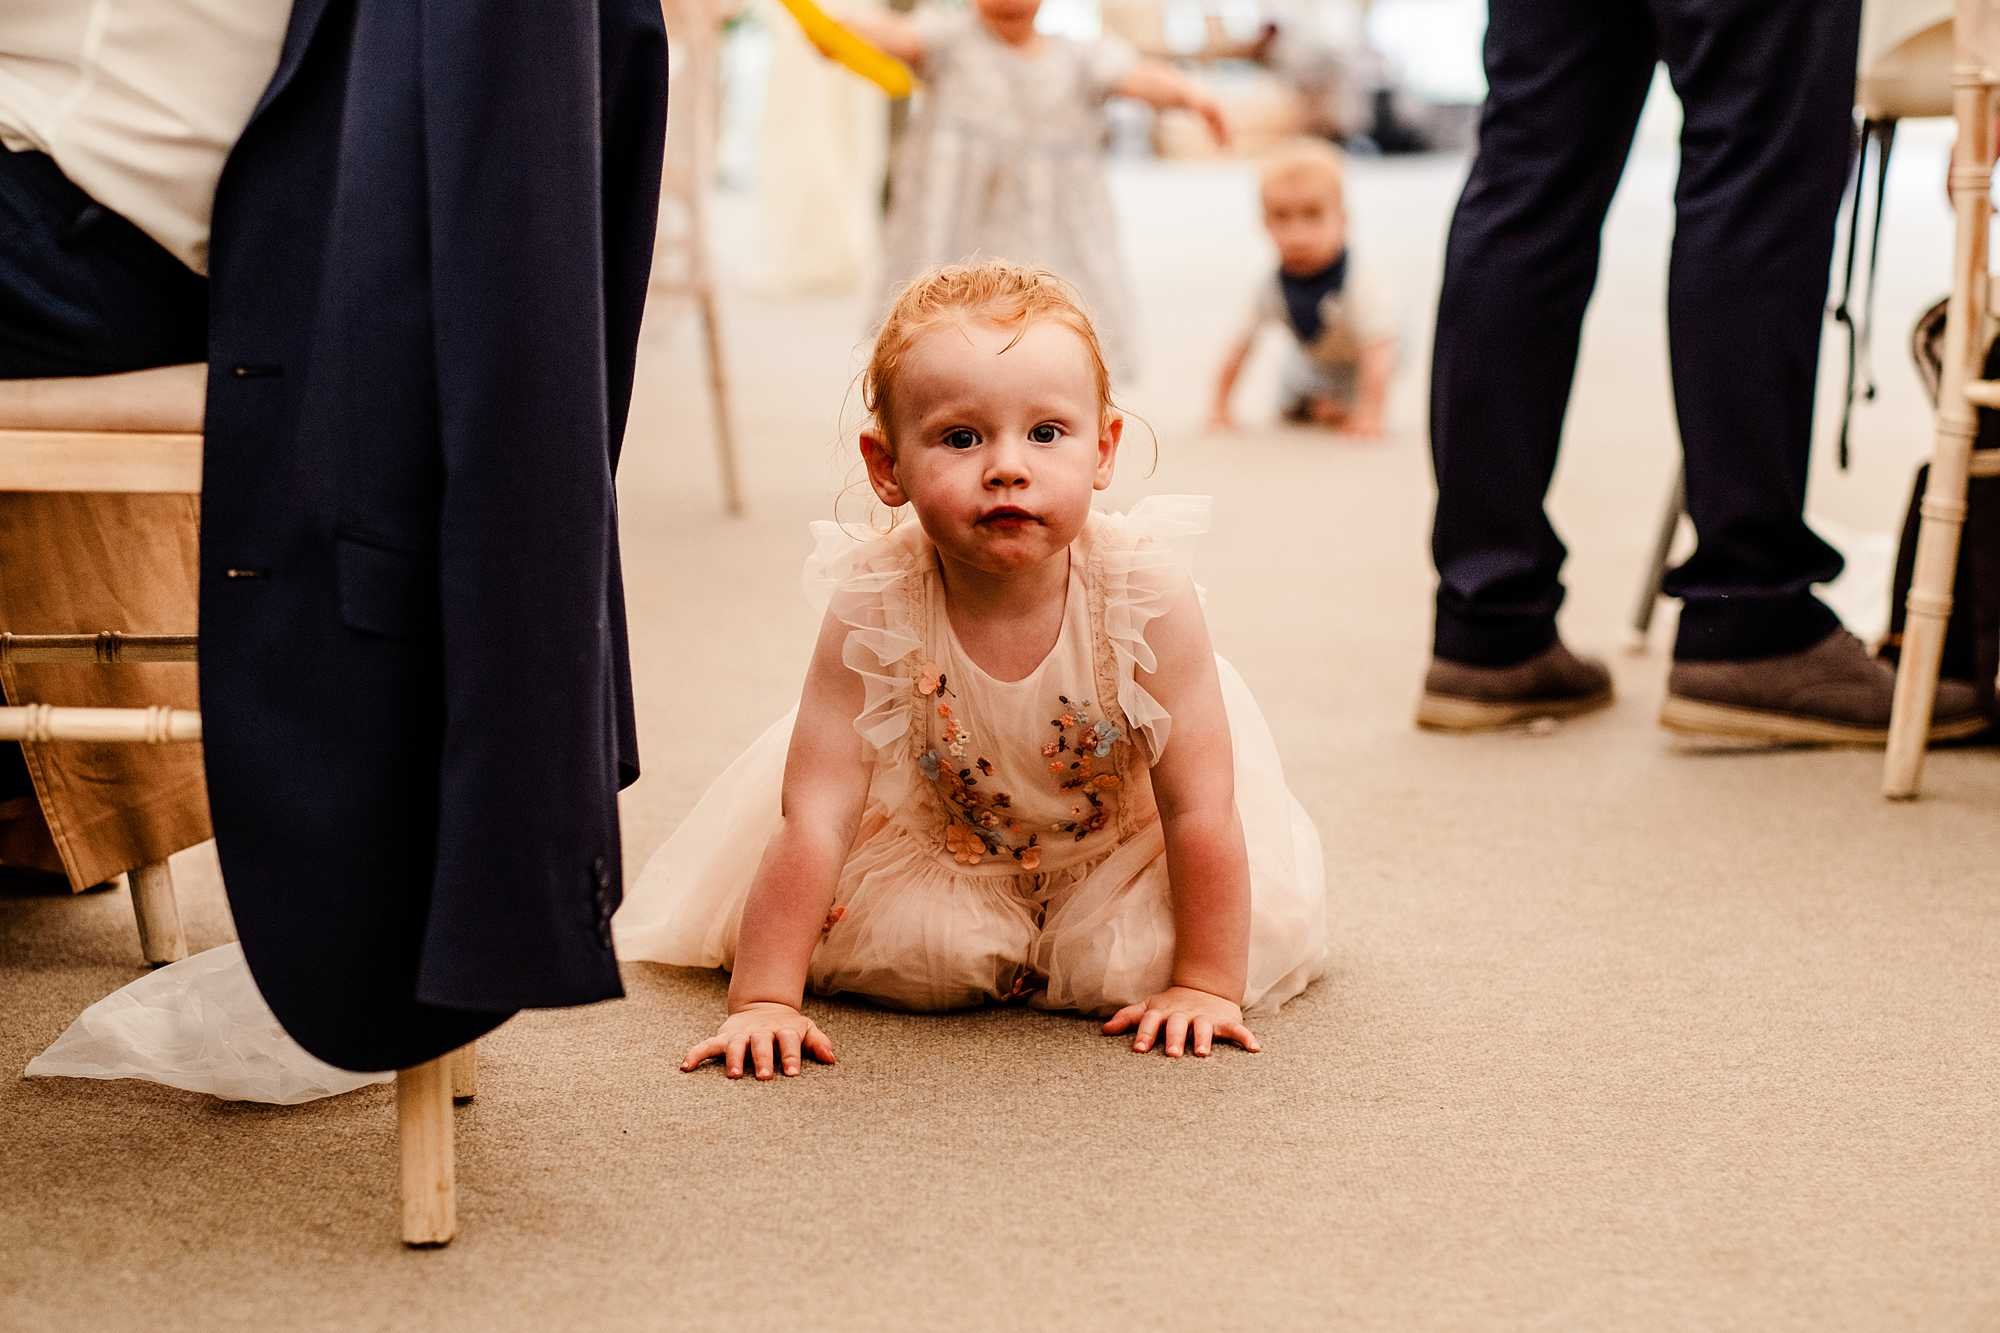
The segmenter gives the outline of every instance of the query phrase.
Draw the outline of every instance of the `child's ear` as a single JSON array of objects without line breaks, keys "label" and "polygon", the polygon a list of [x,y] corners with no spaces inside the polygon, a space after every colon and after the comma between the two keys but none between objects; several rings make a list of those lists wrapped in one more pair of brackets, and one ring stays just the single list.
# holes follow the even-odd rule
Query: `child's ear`
[{"label": "child's ear", "polygon": [[1106,412],[1101,429],[1098,444],[1098,459],[1093,481],[1093,489],[1100,491],[1108,489],[1112,482],[1118,448],[1122,438],[1124,419],[1121,414]]},{"label": "child's ear", "polygon": [[908,502],[908,497],[897,478],[895,458],[883,436],[875,431],[868,430],[861,433],[859,439],[861,452],[871,487],[882,503],[891,508],[896,508]]}]

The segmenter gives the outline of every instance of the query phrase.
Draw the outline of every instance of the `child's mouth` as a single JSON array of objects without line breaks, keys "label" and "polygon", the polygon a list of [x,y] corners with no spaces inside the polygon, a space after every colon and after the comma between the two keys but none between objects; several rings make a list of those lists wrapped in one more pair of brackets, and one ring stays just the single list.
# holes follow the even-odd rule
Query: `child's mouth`
[{"label": "child's mouth", "polygon": [[1038,521],[1033,514],[1021,509],[1012,507],[1001,507],[982,514],[976,523],[980,526],[1016,526]]}]

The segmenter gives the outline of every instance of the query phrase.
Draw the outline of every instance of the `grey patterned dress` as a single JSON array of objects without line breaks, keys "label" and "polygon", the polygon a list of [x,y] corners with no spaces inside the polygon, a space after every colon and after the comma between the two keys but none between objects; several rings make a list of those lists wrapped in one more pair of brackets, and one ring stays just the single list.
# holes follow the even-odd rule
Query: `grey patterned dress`
[{"label": "grey patterned dress", "polygon": [[1105,172],[1103,102],[1138,59],[1128,46],[1109,38],[1086,42],[1045,35],[1026,51],[995,39],[970,11],[927,10],[917,15],[926,51],[918,71],[924,87],[896,162],[877,317],[903,283],[933,266],[976,258],[1000,258],[1048,267],[1076,285],[1090,308],[1114,376],[1130,375],[1134,368],[1128,287]]}]

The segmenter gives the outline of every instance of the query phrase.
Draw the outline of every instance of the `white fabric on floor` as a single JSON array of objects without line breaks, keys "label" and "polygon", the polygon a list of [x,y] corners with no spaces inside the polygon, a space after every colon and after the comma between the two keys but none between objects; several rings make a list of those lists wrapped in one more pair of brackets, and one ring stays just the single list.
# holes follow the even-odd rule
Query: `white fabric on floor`
[{"label": "white fabric on floor", "polygon": [[89,1006],[47,1050],[28,1063],[23,1076],[146,1080],[230,1100],[292,1105],[391,1080],[393,1072],[352,1073],[318,1061],[284,1033],[256,988],[239,943],[229,943],[153,971]]}]

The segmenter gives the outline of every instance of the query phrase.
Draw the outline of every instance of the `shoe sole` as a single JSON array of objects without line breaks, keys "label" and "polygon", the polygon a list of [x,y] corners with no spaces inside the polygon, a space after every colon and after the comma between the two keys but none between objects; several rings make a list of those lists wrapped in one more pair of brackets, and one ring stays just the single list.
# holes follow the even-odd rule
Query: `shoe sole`
[{"label": "shoe sole", "polygon": [[1574,717],[1606,707],[1613,701],[1613,693],[1608,689],[1595,694],[1565,699],[1535,700],[1479,700],[1427,692],[1421,697],[1415,722],[1422,729],[1458,733],[1492,730],[1531,723],[1546,718],[1553,719]]},{"label": "shoe sole", "polygon": [[[1677,734],[1764,742],[1885,746],[1889,728],[1841,722],[1795,714],[1725,705],[1670,695],[1664,701],[1658,720],[1662,727]],[[1987,729],[1989,721],[1982,715],[1945,722],[1932,722],[1929,737],[1931,743],[1969,738]]]}]

